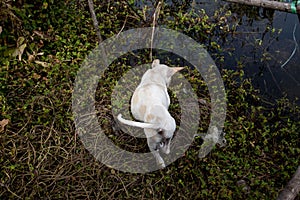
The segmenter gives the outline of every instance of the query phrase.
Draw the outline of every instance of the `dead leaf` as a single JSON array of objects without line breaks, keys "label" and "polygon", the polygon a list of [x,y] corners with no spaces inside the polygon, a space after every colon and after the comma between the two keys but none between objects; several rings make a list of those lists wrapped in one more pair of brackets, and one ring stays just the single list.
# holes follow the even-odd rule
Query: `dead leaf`
[{"label": "dead leaf", "polygon": [[0,26],[0,35],[2,32],[2,26]]},{"label": "dead leaf", "polygon": [[39,79],[41,76],[39,74],[35,73],[33,75],[34,80],[35,79]]},{"label": "dead leaf", "polygon": [[24,44],[20,46],[19,49],[19,53],[18,56],[20,62],[21,60],[21,58],[25,49],[27,45],[25,44]]},{"label": "dead leaf", "polygon": [[204,105],[208,104],[207,103],[206,100],[200,98],[199,100],[199,104],[200,103]]},{"label": "dead leaf", "polygon": [[11,55],[14,57],[18,56],[19,61],[21,61],[22,56],[27,45],[25,44],[27,43],[23,44],[19,47],[15,49],[14,53]]},{"label": "dead leaf", "polygon": [[2,132],[7,124],[9,123],[9,120],[7,119],[2,119],[4,120],[0,121],[0,132]]},{"label": "dead leaf", "polygon": [[19,37],[17,40],[17,47],[19,47],[24,43],[25,39],[24,37]]},{"label": "dead leaf", "polygon": [[49,66],[49,63],[40,61],[35,61],[35,63],[40,65],[46,68]]},{"label": "dead leaf", "polygon": [[39,36],[39,37],[44,38],[42,33],[39,32],[35,30],[32,32],[34,33]]},{"label": "dead leaf", "polygon": [[28,62],[31,63],[35,58],[35,56],[30,54],[28,54]]},{"label": "dead leaf", "polygon": [[17,41],[17,47],[13,53],[12,56],[14,57],[18,56],[19,61],[21,61],[22,57],[22,56],[27,45],[27,44],[23,42],[25,42],[25,38],[23,37],[19,37]]}]

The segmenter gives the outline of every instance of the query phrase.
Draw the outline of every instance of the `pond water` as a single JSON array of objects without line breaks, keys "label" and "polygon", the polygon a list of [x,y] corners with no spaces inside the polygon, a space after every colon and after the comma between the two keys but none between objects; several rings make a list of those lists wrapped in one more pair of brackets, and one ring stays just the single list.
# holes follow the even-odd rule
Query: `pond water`
[{"label": "pond water", "polygon": [[[266,11],[261,8],[246,7],[240,8],[240,5],[232,4],[229,8],[237,19],[238,23],[236,34],[229,37],[227,42],[223,44],[223,48],[230,50],[230,53],[225,54],[224,68],[234,69],[239,61],[245,65],[245,71],[248,76],[252,78],[255,85],[263,94],[269,98],[277,98],[286,95],[289,99],[293,100],[300,97],[300,55],[299,46],[300,36],[300,23],[297,15],[289,13],[276,11]],[[204,8],[209,15],[213,15],[213,11],[224,5],[224,2],[214,1],[196,1],[195,8],[199,9]],[[299,99],[296,103],[300,103]],[[295,43],[294,36],[296,40]]]},{"label": "pond water", "polygon": [[[272,19],[266,19],[254,20],[250,22],[249,18],[243,18],[243,24],[238,27],[237,31],[242,33],[237,36],[232,44],[235,48],[234,57],[245,63],[247,74],[252,77],[254,82],[262,92],[271,97],[279,97],[285,94],[287,94],[289,98],[293,99],[296,97],[300,97],[300,53],[294,38],[294,36],[299,44],[300,32],[299,22],[297,15],[280,12],[275,11]],[[272,31],[267,31],[268,27],[283,31],[278,35],[274,33],[272,37]],[[228,57],[228,63],[232,62],[232,58]],[[296,53],[292,56],[293,52]]]},{"label": "pond water", "polygon": [[[213,16],[215,11],[224,7],[232,12],[232,20],[231,24],[238,24],[235,34],[229,35],[221,46],[225,50],[223,63],[218,63],[219,68],[235,69],[239,63],[243,64],[246,75],[252,78],[254,85],[262,92],[260,93],[272,100],[286,95],[289,99],[293,100],[300,97],[300,52],[299,48],[300,32],[300,26],[298,16],[295,14],[270,10],[266,10],[261,8],[248,6],[242,6],[238,4],[231,4],[218,0],[213,1],[209,0],[195,0],[185,2],[190,9],[199,10],[204,9],[209,16]],[[141,8],[146,5],[149,7],[154,7],[155,3],[151,1],[138,1],[137,5]],[[163,1],[170,6],[175,6],[185,1],[169,0]],[[296,102],[300,104],[300,99]]]}]

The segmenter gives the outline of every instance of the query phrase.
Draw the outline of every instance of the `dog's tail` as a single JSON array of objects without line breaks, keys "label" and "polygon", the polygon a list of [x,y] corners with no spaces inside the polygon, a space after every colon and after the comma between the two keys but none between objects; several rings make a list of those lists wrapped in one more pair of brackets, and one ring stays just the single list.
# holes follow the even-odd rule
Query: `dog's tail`
[{"label": "dog's tail", "polygon": [[118,118],[118,119],[121,123],[126,124],[132,126],[143,128],[158,129],[161,127],[157,124],[154,124],[139,122],[128,120],[124,119],[120,113],[117,118]]}]

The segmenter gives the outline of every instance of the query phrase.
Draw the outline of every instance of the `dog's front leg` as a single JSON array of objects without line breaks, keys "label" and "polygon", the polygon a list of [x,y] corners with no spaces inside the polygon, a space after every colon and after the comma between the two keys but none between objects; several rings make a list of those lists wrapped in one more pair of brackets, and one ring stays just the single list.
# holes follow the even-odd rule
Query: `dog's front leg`
[{"label": "dog's front leg", "polygon": [[161,140],[161,136],[159,134],[153,135],[155,134],[156,133],[152,132],[157,130],[149,129],[144,129],[146,136],[155,135],[151,137],[147,137],[147,141],[149,149],[155,158],[158,165],[162,167],[163,169],[165,166],[165,164],[163,158],[160,156],[159,151],[160,147],[159,144]]},{"label": "dog's front leg", "polygon": [[152,150],[150,149],[151,152],[154,156],[156,160],[157,164],[163,168],[165,168],[165,164],[163,159],[162,158],[159,153],[159,150]]}]

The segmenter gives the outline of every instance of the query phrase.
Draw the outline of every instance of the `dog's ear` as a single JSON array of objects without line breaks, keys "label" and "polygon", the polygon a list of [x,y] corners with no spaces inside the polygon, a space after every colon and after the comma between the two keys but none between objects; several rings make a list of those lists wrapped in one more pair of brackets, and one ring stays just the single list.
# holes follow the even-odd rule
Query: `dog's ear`
[{"label": "dog's ear", "polygon": [[159,59],[155,59],[154,61],[153,59],[152,68],[153,68],[159,65],[160,64],[160,60]]},{"label": "dog's ear", "polygon": [[172,67],[172,68],[175,72],[175,73],[184,69],[184,67]]},{"label": "dog's ear", "polygon": [[167,74],[168,77],[172,77],[175,73],[185,68],[183,67],[170,67]]}]

